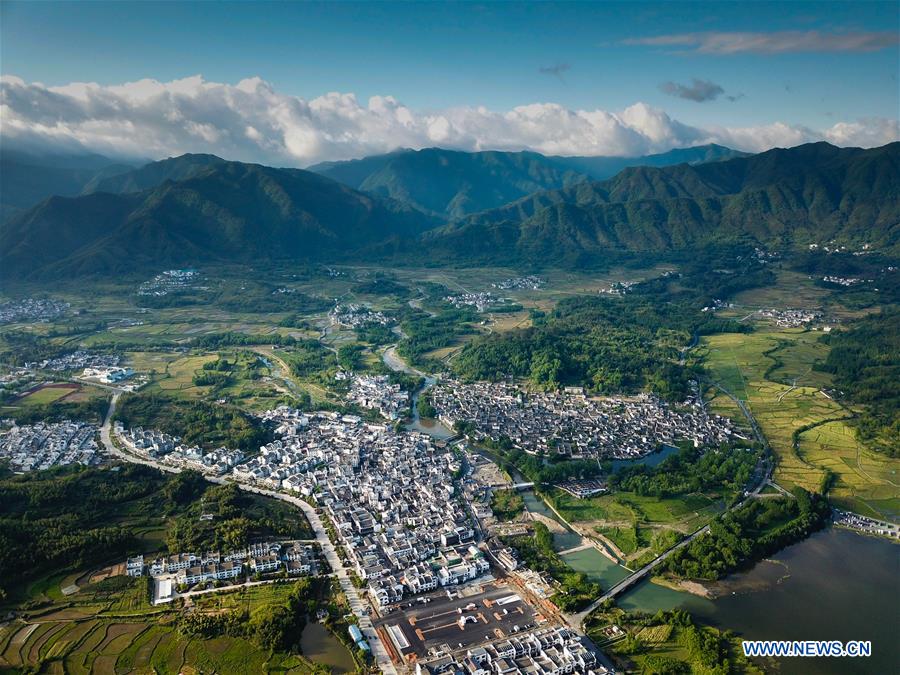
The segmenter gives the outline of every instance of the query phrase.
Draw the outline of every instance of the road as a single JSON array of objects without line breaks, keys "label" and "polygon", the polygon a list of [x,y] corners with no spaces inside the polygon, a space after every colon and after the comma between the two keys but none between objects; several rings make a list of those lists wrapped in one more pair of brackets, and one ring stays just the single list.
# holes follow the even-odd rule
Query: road
[{"label": "road", "polygon": [[[357,618],[360,629],[371,647],[373,656],[381,672],[390,675],[396,675],[397,672],[366,611],[358,590],[353,584],[330,539],[319,515],[311,505],[299,498],[216,476],[204,475],[208,481],[218,484],[229,484],[233,482],[242,490],[287,502],[301,509],[306,516],[313,530],[315,538],[347,598],[353,613]],[[156,462],[148,458],[138,457],[119,448],[112,440],[112,420],[121,391],[117,391],[113,396],[101,429],[101,440],[109,454],[124,461],[146,465],[170,473],[178,473],[181,469]]]},{"label": "road", "polygon": [[581,630],[584,620],[604,602],[609,599],[614,598],[647,576],[653,569],[664,561],[672,554],[681,548],[690,544],[693,540],[709,531],[710,527],[707,525],[693,533],[646,565],[616,584],[584,610],[576,614],[567,614],[566,619],[574,630]]},{"label": "road", "polygon": [[[616,584],[584,610],[578,613],[564,615],[570,626],[577,630],[582,630],[582,624],[589,614],[595,610],[605,601],[618,595],[643,579],[656,567],[673,553],[709,531],[710,527],[706,525],[693,533],[643,567]],[[765,456],[757,466],[751,483],[753,487],[742,500],[727,508],[723,513],[739,508],[749,500],[758,497],[760,492],[771,480],[772,463],[770,462],[771,452],[768,443],[749,410],[743,402],[717,383],[712,383],[738,405],[750,424],[755,436],[765,449]]]}]

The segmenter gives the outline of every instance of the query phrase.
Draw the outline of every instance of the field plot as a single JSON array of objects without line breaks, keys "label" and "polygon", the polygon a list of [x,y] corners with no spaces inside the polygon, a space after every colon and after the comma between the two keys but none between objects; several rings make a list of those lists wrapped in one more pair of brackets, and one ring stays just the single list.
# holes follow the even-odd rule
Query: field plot
[{"label": "field plot", "polygon": [[[702,344],[704,362],[715,381],[746,404],[759,424],[777,458],[775,480],[786,488],[796,485],[818,492],[832,478],[831,494],[839,504],[870,516],[897,519],[900,500],[900,482],[897,478],[900,460],[888,458],[867,448],[856,441],[852,430],[844,420],[854,413],[838,404],[821,390],[830,384],[829,375],[813,370],[813,364],[827,355],[827,346],[817,341],[818,334],[797,329],[779,329],[767,327],[750,334],[724,334],[705,337]],[[709,402],[713,410],[739,419],[735,405],[724,396],[717,395]],[[798,448],[794,448],[795,432],[799,433]]]},{"label": "field plot", "polygon": [[[178,629],[179,610],[151,608],[146,601],[146,590],[143,585],[118,576],[117,590],[107,595],[97,594],[96,587],[85,589],[70,600],[76,607],[49,611],[43,610],[13,621],[0,629],[0,671],[25,669],[54,673],[110,673],[153,672],[163,674],[214,672],[228,674],[287,672],[305,675],[321,671],[301,655],[276,652],[261,647],[251,640],[239,637],[202,638],[185,634]],[[292,590],[292,583],[247,588],[240,591],[202,596],[189,611],[213,614],[234,609],[246,609],[252,616],[258,611],[285,603]],[[89,604],[104,597],[109,601],[105,604]]]},{"label": "field plot", "polygon": [[57,384],[42,385],[32,390],[17,400],[17,404],[26,406],[33,405],[46,405],[62,399],[77,392],[81,389],[80,385],[67,383],[55,383]]}]

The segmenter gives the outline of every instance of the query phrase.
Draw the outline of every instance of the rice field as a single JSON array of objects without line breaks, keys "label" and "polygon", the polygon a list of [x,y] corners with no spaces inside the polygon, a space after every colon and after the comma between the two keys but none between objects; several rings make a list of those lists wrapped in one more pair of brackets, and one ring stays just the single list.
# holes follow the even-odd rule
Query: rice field
[{"label": "rice field", "polygon": [[[813,369],[815,362],[826,357],[828,346],[818,342],[819,334],[798,329],[780,329],[768,327],[749,334],[724,334],[705,337],[702,343],[704,364],[718,383],[746,403],[768,440],[777,459],[774,479],[787,489],[796,485],[812,491],[820,490],[830,471],[835,475],[830,495],[838,505],[874,517],[893,519],[900,517],[900,460],[888,458],[867,448],[856,440],[852,429],[845,420],[854,413],[830,398],[821,389],[830,385],[830,377]],[[726,396],[713,397],[709,405],[717,412],[741,419],[735,406]],[[794,450],[794,433],[807,428],[799,434],[798,447]]]}]

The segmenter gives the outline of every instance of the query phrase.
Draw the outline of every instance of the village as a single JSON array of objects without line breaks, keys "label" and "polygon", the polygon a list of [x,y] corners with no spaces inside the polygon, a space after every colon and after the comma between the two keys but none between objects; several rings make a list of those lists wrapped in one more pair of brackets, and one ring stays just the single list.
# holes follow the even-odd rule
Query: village
[{"label": "village", "polygon": [[0,304],[0,324],[12,323],[22,321],[31,321],[46,322],[60,317],[68,312],[70,308],[70,303],[57,300],[47,299],[24,298],[17,301],[11,301]]},{"label": "village", "polygon": [[118,367],[122,358],[118,354],[98,352],[80,349],[63,355],[25,364],[26,368],[48,370],[56,372],[71,371],[86,369],[106,369]]},{"label": "village", "polygon": [[152,430],[146,430],[139,426],[126,431],[120,421],[115,423],[116,438],[132,452],[153,459],[157,459],[173,466],[193,469],[219,475],[227,473],[245,458],[242,452],[221,447],[207,453],[198,446],[189,446],[182,444],[179,437]]},{"label": "village", "polygon": [[138,296],[152,296],[161,297],[172,293],[184,291],[190,289],[207,290],[207,287],[195,286],[200,280],[199,273],[193,269],[173,269],[162,272],[152,279],[140,285],[137,292]]},{"label": "village", "polygon": [[492,283],[492,287],[501,290],[535,290],[539,289],[545,285],[546,281],[540,277],[535,275],[527,275],[529,276],[511,278],[498,282]]},{"label": "village", "polygon": [[444,380],[430,392],[430,400],[441,421],[452,429],[460,422],[472,425],[476,438],[490,438],[496,442],[504,437],[528,453],[565,456],[577,458],[624,459],[638,458],[658,450],[661,444],[671,444],[681,440],[691,441],[697,446],[716,446],[738,436],[731,421],[716,415],[709,415],[696,398],[686,401],[676,409],[651,394],[643,394],[630,398],[592,399],[575,390],[557,392],[527,392],[515,385],[478,383],[466,384],[450,380]]},{"label": "village", "polygon": [[102,458],[96,441],[97,427],[83,422],[62,421],[55,423],[40,422],[33,425],[13,425],[11,429],[0,434],[0,458],[8,460],[10,468],[14,471],[26,473],[32,471],[49,469],[53,467],[77,464],[84,466],[93,466],[99,464]]},{"label": "village", "polygon": [[389,325],[393,321],[381,312],[373,310],[361,304],[347,303],[349,304],[339,304],[335,306],[330,315],[333,322],[343,327],[354,328],[364,327],[370,325]]},{"label": "village", "polygon": [[346,400],[363,408],[377,410],[384,418],[395,421],[405,416],[409,411],[409,394],[401,388],[400,384],[391,384],[388,376],[352,375],[341,371],[335,377],[339,379],[350,379],[350,389],[346,396]]},{"label": "village", "polygon": [[505,304],[506,300],[498,297],[490,292],[477,292],[473,293],[468,292],[444,297],[444,301],[458,309],[468,307],[473,307],[479,312],[484,312],[489,308],[499,306]]}]

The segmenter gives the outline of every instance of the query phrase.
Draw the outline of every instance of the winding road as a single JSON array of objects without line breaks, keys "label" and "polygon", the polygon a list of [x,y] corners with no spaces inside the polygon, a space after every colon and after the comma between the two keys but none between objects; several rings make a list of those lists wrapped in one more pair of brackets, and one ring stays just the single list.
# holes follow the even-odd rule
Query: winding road
[{"label": "winding road", "polygon": [[[283,501],[301,509],[312,527],[317,542],[321,548],[349,603],[351,610],[356,617],[361,631],[371,647],[373,656],[381,672],[390,675],[396,675],[397,671],[375,630],[358,590],[353,584],[347,570],[342,563],[331,541],[319,515],[311,505],[299,498],[289,495],[235,481],[231,481],[221,477],[204,474],[207,481],[218,484],[236,484],[241,490]],[[180,469],[129,453],[117,446],[112,437],[112,421],[121,390],[115,390],[100,431],[101,441],[109,454],[124,461],[149,466],[168,473],[179,473]]]}]

